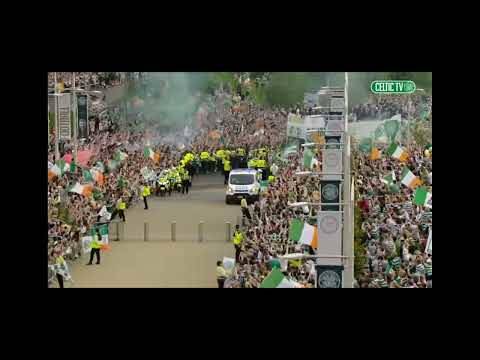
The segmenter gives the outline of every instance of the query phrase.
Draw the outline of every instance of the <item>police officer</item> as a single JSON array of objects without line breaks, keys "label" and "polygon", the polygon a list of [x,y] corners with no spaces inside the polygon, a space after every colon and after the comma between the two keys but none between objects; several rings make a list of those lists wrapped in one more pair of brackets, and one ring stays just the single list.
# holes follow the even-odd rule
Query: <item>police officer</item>
[{"label": "police officer", "polygon": [[91,247],[90,258],[89,263],[86,264],[88,265],[92,265],[93,258],[96,253],[96,255],[97,260],[96,264],[100,264],[100,251],[101,245],[100,240],[101,238],[99,230],[97,229],[92,241],[90,245]]},{"label": "police officer", "polygon": [[146,210],[148,210],[148,207],[147,198],[150,194],[150,188],[145,182],[142,191],[142,195],[144,202],[145,207],[143,208]]},{"label": "police officer", "polygon": [[223,167],[223,163],[225,156],[225,150],[222,149],[224,148],[220,148],[220,149],[216,151],[216,159],[217,171],[221,171]]},{"label": "police officer", "polygon": [[117,208],[119,215],[119,216],[123,221],[124,223],[126,220],[125,215],[126,203],[124,202],[122,197],[120,197],[117,201]]},{"label": "police officer", "polygon": [[264,158],[263,154],[262,157],[257,162],[257,166],[261,171],[262,169],[262,180],[267,180],[268,176],[267,162],[266,161]]},{"label": "police officer", "polygon": [[209,162],[210,156],[209,152],[205,151],[204,151],[200,153],[200,158],[202,169],[202,173],[205,174],[207,173]]},{"label": "police officer", "polygon": [[231,163],[228,157],[227,156],[224,160],[223,166],[224,174],[224,185],[227,185],[230,171],[231,171],[232,167],[231,168]]},{"label": "police officer", "polygon": [[238,225],[236,225],[235,231],[233,237],[233,241],[235,249],[235,257],[237,264],[239,261],[239,257],[241,249],[241,245],[243,241],[243,234],[240,230],[240,226]]},{"label": "police officer", "polygon": [[214,154],[212,153],[209,158],[209,171],[212,173],[216,173],[217,171],[216,162],[216,158]]},{"label": "police officer", "polygon": [[187,195],[188,194],[189,188],[189,174],[187,170],[184,170],[182,174],[182,194],[184,194],[186,190]]}]

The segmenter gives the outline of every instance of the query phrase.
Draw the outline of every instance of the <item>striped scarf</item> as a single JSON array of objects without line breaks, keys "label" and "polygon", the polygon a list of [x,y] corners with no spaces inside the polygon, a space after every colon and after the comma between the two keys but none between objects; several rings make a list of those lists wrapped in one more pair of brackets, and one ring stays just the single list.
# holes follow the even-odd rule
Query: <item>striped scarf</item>
[{"label": "striped scarf", "polygon": [[428,276],[432,276],[432,264],[426,263],[424,264],[425,272]]},{"label": "striped scarf", "polygon": [[401,264],[401,260],[400,257],[395,257],[392,261],[392,266],[396,269],[398,269],[399,268]]},{"label": "striped scarf", "polygon": [[416,273],[421,274],[419,275],[424,275],[425,273],[425,266],[422,264],[418,264],[416,267]]}]

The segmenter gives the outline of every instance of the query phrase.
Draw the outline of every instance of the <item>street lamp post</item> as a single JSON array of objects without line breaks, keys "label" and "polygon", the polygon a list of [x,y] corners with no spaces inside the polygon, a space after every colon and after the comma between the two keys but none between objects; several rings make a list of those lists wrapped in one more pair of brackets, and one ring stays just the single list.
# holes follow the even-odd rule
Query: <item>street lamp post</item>
[{"label": "street lamp post", "polygon": [[58,104],[57,83],[57,74],[58,73],[54,72],[54,92],[55,100],[54,105],[55,103],[55,110],[54,108],[55,114],[55,160],[58,161],[60,157],[59,146],[59,139],[58,112]]},{"label": "street lamp post", "polygon": [[345,139],[346,145],[344,149],[344,170],[345,174],[344,179],[343,197],[344,201],[349,203],[344,208],[343,246],[343,256],[345,256],[347,260],[344,270],[344,288],[353,288],[354,272],[354,253],[353,224],[354,220],[353,218],[354,214],[353,207],[354,199],[351,198],[351,150],[350,146],[351,140],[348,130],[348,89],[349,85],[348,80],[348,72],[345,72],[345,91],[344,95],[345,105],[344,115],[345,127]]}]

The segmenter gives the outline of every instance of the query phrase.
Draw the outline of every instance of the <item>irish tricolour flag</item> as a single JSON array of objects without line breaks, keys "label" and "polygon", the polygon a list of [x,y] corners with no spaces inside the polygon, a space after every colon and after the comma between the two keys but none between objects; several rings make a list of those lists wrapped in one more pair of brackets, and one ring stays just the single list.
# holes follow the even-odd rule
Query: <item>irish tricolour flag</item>
[{"label": "irish tricolour flag", "polygon": [[69,192],[73,192],[84,196],[89,197],[92,195],[93,187],[93,185],[89,184],[81,185],[81,184],[77,182],[72,188],[70,188]]},{"label": "irish tricolour flag", "polygon": [[144,148],[144,153],[145,157],[149,157],[151,159],[155,162],[157,162],[160,160],[160,156],[159,154],[154,152],[151,148],[147,147]]},{"label": "irish tricolour flag", "polygon": [[50,181],[57,177],[61,175],[61,169],[56,165],[52,165],[48,170],[48,180]]},{"label": "irish tricolour flag", "polygon": [[260,288],[294,288],[299,287],[299,284],[286,278],[283,274],[278,268],[274,268],[270,273],[262,282],[260,286]]},{"label": "irish tricolour flag", "polygon": [[422,181],[417,177],[406,167],[405,166],[400,177],[401,179],[401,183],[409,187],[409,188],[414,189],[418,186],[422,184]]},{"label": "irish tricolour flag", "polygon": [[289,237],[290,240],[296,243],[308,245],[316,249],[318,246],[318,234],[317,227],[309,224],[298,219],[295,219],[290,222]]},{"label": "irish tricolour flag", "polygon": [[399,146],[394,143],[392,143],[387,150],[387,154],[392,157],[401,161],[402,162],[404,162],[408,160],[408,153],[403,149]]}]

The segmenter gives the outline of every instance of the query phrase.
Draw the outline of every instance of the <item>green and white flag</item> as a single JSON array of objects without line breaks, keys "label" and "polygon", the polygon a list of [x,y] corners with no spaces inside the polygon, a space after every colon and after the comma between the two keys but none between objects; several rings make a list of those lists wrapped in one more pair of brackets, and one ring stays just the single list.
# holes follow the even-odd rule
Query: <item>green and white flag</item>
[{"label": "green and white flag", "polygon": [[119,166],[119,162],[115,160],[109,160],[107,166],[110,172],[114,171]]},{"label": "green and white flag", "polygon": [[57,162],[57,165],[61,171],[61,175],[63,175],[65,173],[70,171],[70,164],[66,163],[65,160],[62,159]]},{"label": "green and white flag", "polygon": [[93,182],[94,180],[92,175],[90,171],[88,170],[83,170],[83,177],[86,182]]},{"label": "green and white flag", "polygon": [[431,200],[432,196],[432,194],[427,191],[426,187],[420,187],[416,189],[414,196],[414,203],[417,205],[425,206],[429,208],[432,208]]},{"label": "green and white flag", "polygon": [[312,169],[317,163],[318,165],[318,161],[314,156],[313,152],[309,149],[305,149],[304,154],[304,166],[307,168]]},{"label": "green and white flag", "polygon": [[370,154],[372,149],[373,143],[373,139],[369,138],[365,138],[361,140],[359,144],[359,150],[364,153],[368,153]]},{"label": "green and white flag", "polygon": [[73,173],[77,171],[76,170],[77,166],[73,160],[71,161],[73,162],[71,162],[69,171]]},{"label": "green and white flag", "polygon": [[297,152],[297,145],[293,143],[294,144],[289,144],[285,145],[281,151],[281,158],[283,159],[287,159],[290,154],[293,154]]},{"label": "green and white flag", "polygon": [[294,288],[299,287],[297,283],[286,278],[283,274],[276,266],[262,282],[260,286],[260,288]]},{"label": "green and white flag", "polygon": [[109,241],[109,226],[108,224],[104,224],[98,227],[101,236],[101,240],[103,244],[107,245]]},{"label": "green and white flag", "polygon": [[396,179],[394,171],[392,171],[380,181],[388,185],[390,185],[394,183]]},{"label": "green and white flag", "polygon": [[128,158],[128,155],[125,153],[120,151],[116,151],[118,152],[116,153],[114,159],[119,162],[123,161]]},{"label": "green and white flag", "polygon": [[394,141],[399,130],[400,129],[400,125],[399,121],[401,120],[401,114],[400,116],[399,114],[394,116],[389,120],[384,123],[384,126],[385,132],[387,136],[390,140],[392,142]]}]

